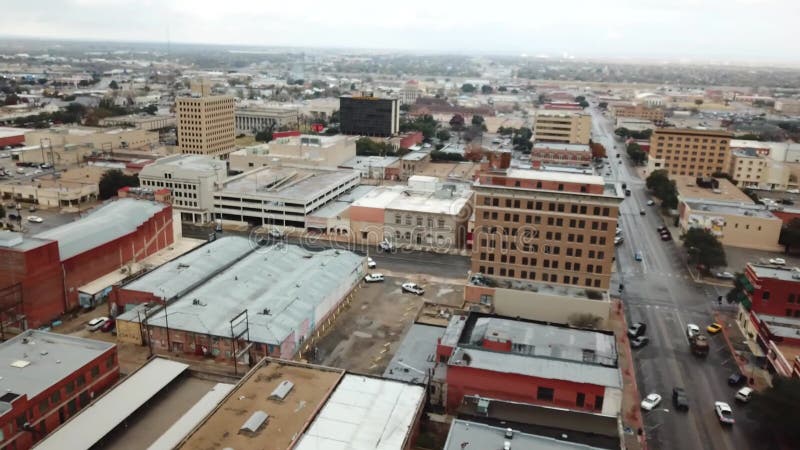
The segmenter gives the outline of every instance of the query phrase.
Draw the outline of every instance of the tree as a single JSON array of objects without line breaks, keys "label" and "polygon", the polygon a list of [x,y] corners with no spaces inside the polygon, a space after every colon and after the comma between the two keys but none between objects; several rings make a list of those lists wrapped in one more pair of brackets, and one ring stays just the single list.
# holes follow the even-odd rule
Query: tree
[{"label": "tree", "polygon": [[356,85],[355,83],[351,83],[350,88],[351,91],[355,91],[357,88],[356,89]]},{"label": "tree", "polygon": [[487,85],[482,85],[481,88],[481,93],[485,95],[491,94],[493,92],[493,88],[491,86]]},{"label": "tree", "polygon": [[698,106],[703,104],[703,99],[695,99],[694,102]]},{"label": "tree", "polygon": [[158,111],[158,106],[155,104],[150,104],[143,109],[145,113],[152,115],[156,115]]},{"label": "tree", "polygon": [[4,207],[1,203],[0,206],[0,219],[2,219],[6,217],[6,212]]},{"label": "tree", "polygon": [[633,163],[637,165],[642,165],[647,159],[647,153],[643,150],[642,150],[640,145],[634,142],[627,145],[627,153]]},{"label": "tree", "polygon": [[484,125],[485,121],[485,119],[480,115],[475,115],[474,114],[471,120],[471,124],[475,126],[479,126]]},{"label": "tree", "polygon": [[735,303],[739,303],[746,295],[745,289],[744,285],[742,281],[743,274],[737,272],[734,276],[733,283],[734,281],[734,287],[730,291],[726,293],[726,299],[729,304]]},{"label": "tree", "polygon": [[441,151],[437,150],[430,152],[431,160],[435,162],[444,161],[455,161],[460,162],[465,160],[464,156],[458,153],[446,152]]},{"label": "tree", "polygon": [[271,130],[262,130],[255,133],[255,141],[268,143],[269,142],[273,139],[273,134]]},{"label": "tree", "polygon": [[687,250],[690,263],[703,266],[705,270],[709,270],[714,267],[725,266],[727,263],[724,248],[716,236],[711,231],[701,228],[690,228],[683,237],[683,245]]},{"label": "tree", "polygon": [[476,87],[473,85],[469,83],[466,83],[461,86],[461,91],[465,93],[472,93],[476,91]]},{"label": "tree", "polygon": [[101,177],[99,184],[99,196],[101,200],[105,200],[117,195],[118,190],[123,187],[135,187],[139,186],[139,180],[137,176],[124,174],[120,169],[112,169],[105,172]]},{"label": "tree", "polygon": [[507,92],[507,87],[503,86],[500,86],[498,89],[499,92]]},{"label": "tree", "polygon": [[359,156],[397,156],[394,148],[391,144],[384,142],[377,142],[367,137],[362,137],[356,141],[356,154]]},{"label": "tree", "polygon": [[585,100],[583,100],[579,102],[579,105],[583,108],[585,108],[589,106],[589,103]]},{"label": "tree", "polygon": [[421,131],[425,139],[431,139],[435,134],[439,123],[430,115],[425,115],[414,118],[413,120],[402,120],[400,124],[400,132],[413,131]]},{"label": "tree", "polygon": [[677,208],[677,190],[675,182],[673,180],[669,180],[668,175],[666,170],[656,170],[651,173],[646,180],[646,187],[658,198],[662,201],[662,206],[666,208],[673,209]]},{"label": "tree", "polygon": [[460,114],[456,114],[450,119],[449,123],[452,129],[457,131],[461,130],[464,126],[465,125],[465,121],[464,117]]},{"label": "tree", "polygon": [[112,80],[109,85],[109,88],[113,90],[118,90],[119,88],[119,86],[116,80]]},{"label": "tree", "polygon": [[437,132],[436,137],[441,141],[447,141],[451,139],[451,135],[449,131],[444,129]]},{"label": "tree", "polygon": [[800,219],[794,218],[787,224],[782,227],[779,239],[779,243],[785,247],[785,253],[790,253],[792,248],[800,246]]},{"label": "tree", "polygon": [[786,443],[800,441],[800,429],[797,425],[797,406],[800,402],[800,379],[794,378],[773,377],[773,386],[761,392],[754,392],[747,410],[748,417],[762,424],[780,436]]},{"label": "tree", "polygon": [[606,109],[608,105],[608,102],[599,102],[598,105],[599,108],[602,109]]}]

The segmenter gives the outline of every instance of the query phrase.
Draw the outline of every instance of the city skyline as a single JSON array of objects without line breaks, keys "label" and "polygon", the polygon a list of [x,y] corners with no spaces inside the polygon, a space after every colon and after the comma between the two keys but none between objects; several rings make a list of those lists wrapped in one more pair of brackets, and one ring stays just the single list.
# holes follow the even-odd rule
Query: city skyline
[{"label": "city skyline", "polygon": [[[18,4],[6,10],[0,22],[4,37],[105,41],[160,42],[282,47],[315,47],[464,53],[466,48],[472,53],[560,57],[668,60],[732,62],[772,62],[795,65],[799,62],[795,56],[800,46],[792,37],[792,20],[800,11],[800,5],[786,0],[736,0],[732,2],[681,0],[668,4],[652,1],[618,0],[610,7],[582,0],[540,5],[502,1],[489,8],[446,1],[433,4],[411,0],[396,8],[356,0],[316,5],[308,11],[292,11],[273,1],[232,0],[219,9],[218,3],[205,0],[194,1],[72,0],[62,1],[44,0],[35,4]],[[57,17],[48,13],[59,10]]]}]

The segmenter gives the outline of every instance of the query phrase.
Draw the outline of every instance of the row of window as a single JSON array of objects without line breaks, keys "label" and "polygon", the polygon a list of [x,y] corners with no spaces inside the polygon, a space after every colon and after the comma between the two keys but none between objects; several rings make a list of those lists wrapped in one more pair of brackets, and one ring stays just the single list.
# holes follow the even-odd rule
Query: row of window
[{"label": "row of window", "polygon": [[[537,273],[533,271],[520,270],[518,275],[516,269],[501,267],[496,271],[494,266],[480,266],[480,272],[489,275],[498,275],[502,277],[516,278],[537,281]],[[579,286],[580,280],[578,276],[563,274],[560,281],[558,274],[552,273],[542,272],[540,281],[558,283],[569,284],[575,286]],[[603,285],[600,278],[584,278],[584,286],[599,288]]]},{"label": "row of window", "polygon": [[718,141],[715,139],[704,138],[692,137],[688,137],[684,138],[680,136],[658,136],[657,140],[662,141],[666,140],[669,141],[674,141],[697,142],[710,143],[726,144],[728,140],[724,139]]},{"label": "row of window", "polygon": [[[588,250],[587,255],[588,259],[596,259],[601,260],[605,259],[605,252],[603,251]],[[505,263],[516,264],[517,259],[517,255],[500,254],[499,262]],[[536,258],[524,256],[520,256],[521,265],[528,265],[535,266],[537,262]],[[582,257],[583,249],[579,249],[567,248],[566,252],[566,256],[573,257]],[[495,261],[495,253],[480,252],[479,259],[485,261]],[[534,245],[528,247],[535,251],[539,250],[537,245]],[[579,267],[574,270],[580,270]],[[544,264],[548,264],[546,260]],[[567,268],[569,269],[569,261]],[[600,273],[599,269],[596,273]],[[557,265],[553,267],[557,268]]]},{"label": "row of window", "polygon": [[[434,218],[428,217],[426,221],[422,216],[413,217],[410,215],[406,215],[404,219],[400,214],[395,214],[394,220],[396,224],[400,225],[404,224],[408,226],[412,226],[414,224],[419,227],[423,226],[423,222],[426,222],[428,228],[433,228],[434,224]],[[445,219],[437,219],[436,224],[438,228],[445,228]]]},{"label": "row of window", "polygon": [[[572,204],[568,204],[561,202],[551,202],[533,201],[529,200],[524,202],[524,208],[528,210],[559,212],[567,212],[568,207],[571,214],[589,214],[589,207],[586,205]],[[523,201],[519,199],[514,199],[506,198],[502,203],[504,208],[512,208],[519,209],[523,208]],[[612,210],[608,207],[593,206],[591,215],[609,217]],[[483,206],[501,207],[501,199],[496,197],[483,196]],[[560,191],[564,190],[564,185],[560,183],[556,189]],[[541,188],[541,182],[538,182],[537,188]]]},{"label": "row of window", "polygon": [[[555,393],[553,388],[541,387],[537,387],[537,400],[548,402],[553,402],[555,398]],[[585,393],[576,393],[575,405],[578,407],[582,407],[585,405],[586,395]],[[594,409],[596,411],[602,411],[604,399],[604,396],[595,396]]]}]

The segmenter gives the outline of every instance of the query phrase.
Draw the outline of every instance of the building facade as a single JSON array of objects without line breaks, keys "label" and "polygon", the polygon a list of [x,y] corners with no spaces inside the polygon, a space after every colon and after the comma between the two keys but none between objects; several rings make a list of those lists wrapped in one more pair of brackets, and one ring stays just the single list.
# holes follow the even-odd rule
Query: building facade
[{"label": "building facade", "polygon": [[118,126],[122,127],[129,126],[133,126],[134,128],[152,131],[176,126],[177,122],[175,116],[169,115],[161,115],[133,114],[135,115],[118,116],[110,117],[103,119],[99,122],[100,126]]},{"label": "building facade", "polygon": [[699,129],[677,128],[657,128],[651,136],[647,172],[651,173],[656,170],[667,170],[670,175],[709,176],[715,173],[724,172],[730,167],[730,141],[733,134],[726,131]]},{"label": "building facade", "polygon": [[382,98],[370,96],[342,96],[340,100],[340,129],[343,134],[387,137],[399,133],[399,101],[395,98]]},{"label": "building facade", "polygon": [[119,369],[116,344],[35,330],[28,330],[0,345],[0,376],[3,380],[4,392],[0,400],[0,448],[24,450],[30,448],[50,433],[79,412],[119,379]]},{"label": "building facade", "polygon": [[234,101],[233,97],[227,96],[193,96],[180,97],[176,98],[176,109],[178,128],[178,145],[182,153],[205,155],[224,158],[235,149],[235,136]]},{"label": "building facade", "polygon": [[600,176],[513,169],[496,169],[482,172],[473,187],[475,194],[475,224],[471,265],[472,272],[500,278],[547,282],[566,285],[604,289],[609,289],[614,252],[614,239],[620,204],[624,197],[619,186],[613,184],[607,185]]},{"label": "building facade", "polygon": [[535,142],[531,152],[531,163],[533,167],[539,167],[546,164],[569,165],[589,165],[592,161],[592,153],[589,145],[579,144],[565,144],[545,142]]},{"label": "building facade", "polygon": [[557,142],[568,144],[581,144],[588,145],[591,134],[592,122],[591,115],[581,112],[572,112],[553,110],[537,110],[534,123],[533,138],[534,141]]},{"label": "building facade", "polygon": [[664,111],[659,108],[653,108],[640,105],[612,105],[610,108],[613,114],[617,118],[630,118],[641,119],[656,122],[660,122],[664,120]]},{"label": "building facade", "polygon": [[230,169],[235,172],[244,172],[255,168],[285,164],[292,164],[315,167],[335,168],[352,159],[356,156],[356,137],[339,135],[335,136],[300,135],[295,136],[277,137],[268,143],[254,145],[237,150],[229,155]]},{"label": "building facade", "polygon": [[299,113],[299,109],[290,107],[237,107],[235,110],[235,128],[237,134],[254,135],[257,131],[272,130],[284,127],[295,127],[298,125]]},{"label": "building facade", "polygon": [[711,232],[725,245],[736,247],[768,251],[779,251],[783,248],[779,243],[780,230],[783,224],[782,220],[773,214],[762,205],[748,204],[732,201],[722,201],[687,199],[682,198],[679,203],[679,222],[681,230],[685,232],[692,228],[702,228]]}]

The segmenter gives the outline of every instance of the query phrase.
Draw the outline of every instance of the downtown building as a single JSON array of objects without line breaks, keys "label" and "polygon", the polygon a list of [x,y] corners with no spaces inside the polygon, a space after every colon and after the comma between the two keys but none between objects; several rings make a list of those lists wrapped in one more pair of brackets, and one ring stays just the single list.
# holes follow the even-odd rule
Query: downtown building
[{"label": "downtown building", "polygon": [[340,96],[340,129],[343,134],[386,137],[396,135],[399,131],[399,101],[395,98],[385,98],[366,95],[362,96]]},{"label": "downtown building", "polygon": [[651,136],[647,170],[648,174],[656,170],[666,170],[669,175],[685,175],[699,177],[728,171],[731,156],[730,143],[733,134],[727,131],[717,130],[680,128],[657,128]]},{"label": "downtown building", "polygon": [[181,153],[204,155],[224,158],[235,149],[235,132],[234,99],[229,96],[207,96],[194,94],[177,98],[175,107],[177,115],[178,133],[178,143]]},{"label": "downtown building", "polygon": [[579,112],[559,110],[545,110],[541,109],[536,112],[532,139],[536,142],[557,142],[567,144],[588,144],[591,136],[592,120],[591,115],[583,112]]}]

